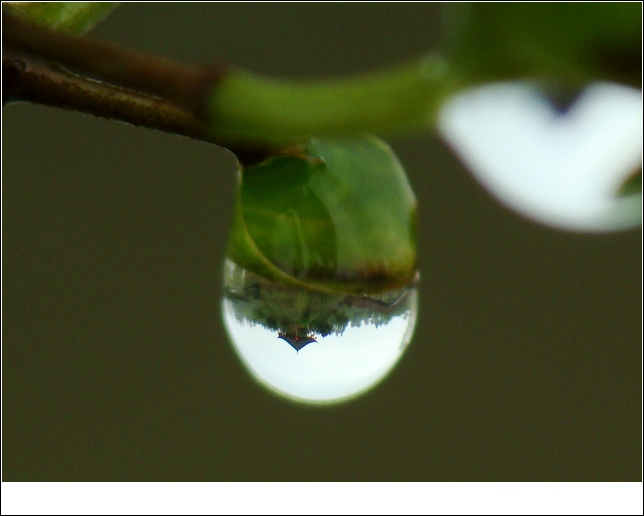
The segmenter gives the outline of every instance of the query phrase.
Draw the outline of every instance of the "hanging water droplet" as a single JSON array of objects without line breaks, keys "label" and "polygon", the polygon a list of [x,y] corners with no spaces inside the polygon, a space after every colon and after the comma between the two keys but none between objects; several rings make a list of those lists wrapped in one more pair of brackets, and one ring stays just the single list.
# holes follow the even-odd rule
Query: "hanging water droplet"
[{"label": "hanging water droplet", "polygon": [[235,213],[228,247],[224,284],[223,316],[234,348],[255,379],[272,390],[288,398],[306,403],[331,403],[345,400],[365,392],[385,377],[399,359],[411,337],[415,321],[417,298],[414,286],[416,274],[416,238],[417,215],[416,200],[402,165],[386,143],[372,136],[331,139],[314,138],[304,145],[240,170]]},{"label": "hanging water droplet", "polygon": [[271,390],[294,401],[316,404],[333,403],[347,400],[364,393],[380,382],[393,368],[405,350],[411,338],[415,324],[417,308],[417,293],[414,286],[367,297],[327,293],[271,282],[226,260],[224,278],[223,318],[233,347],[253,377]]}]

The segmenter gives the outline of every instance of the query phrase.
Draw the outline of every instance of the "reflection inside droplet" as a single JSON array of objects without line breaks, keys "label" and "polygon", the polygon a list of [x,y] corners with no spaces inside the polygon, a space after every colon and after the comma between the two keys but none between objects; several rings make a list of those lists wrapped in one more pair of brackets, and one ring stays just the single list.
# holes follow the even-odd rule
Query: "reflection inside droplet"
[{"label": "reflection inside droplet", "polygon": [[295,401],[318,404],[344,401],[366,392],[384,378],[392,369],[408,345],[414,329],[417,309],[417,293],[414,286],[376,296],[362,297],[322,293],[270,282],[226,260],[224,278],[223,318],[233,347],[254,378],[273,391]]}]

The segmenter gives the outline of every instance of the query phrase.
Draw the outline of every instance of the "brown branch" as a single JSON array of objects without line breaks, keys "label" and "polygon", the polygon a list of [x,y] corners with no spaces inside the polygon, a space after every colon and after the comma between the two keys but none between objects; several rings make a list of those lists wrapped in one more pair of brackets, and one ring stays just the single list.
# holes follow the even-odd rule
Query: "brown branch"
[{"label": "brown branch", "polygon": [[252,148],[235,143],[213,138],[202,121],[189,111],[179,107],[167,100],[86,78],[72,73],[59,66],[31,56],[26,56],[5,48],[2,63],[2,86],[3,104],[19,101],[23,101],[91,114],[98,117],[125,122],[136,126],[150,128],[215,144],[231,151],[244,166],[249,166],[281,151],[278,149],[254,147]]},{"label": "brown branch", "polygon": [[5,50],[3,58],[3,103],[15,101],[25,101],[92,114],[99,117],[123,121],[131,124],[160,130],[218,144],[222,143],[210,139],[204,124],[191,113],[165,100],[73,74],[42,60],[31,57],[20,57]]},{"label": "brown branch", "polygon": [[20,52],[34,55],[46,60],[57,61],[88,76],[108,82],[128,89],[140,91],[166,99],[201,116],[204,101],[209,89],[226,72],[224,67],[201,67],[167,59],[114,44],[92,39],[85,36],[77,36],[51,30],[29,23],[3,12],[2,18],[3,44]]}]

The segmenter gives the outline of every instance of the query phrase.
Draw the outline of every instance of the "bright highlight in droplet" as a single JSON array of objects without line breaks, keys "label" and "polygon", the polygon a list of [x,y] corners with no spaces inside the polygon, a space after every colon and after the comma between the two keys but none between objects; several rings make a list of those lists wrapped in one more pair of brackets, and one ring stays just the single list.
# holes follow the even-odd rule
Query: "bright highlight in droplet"
[{"label": "bright highlight in droplet", "polygon": [[410,341],[415,325],[417,309],[417,294],[415,288],[405,289],[386,298],[368,299],[355,299],[345,296],[315,294],[262,280],[228,262],[227,269],[235,272],[225,275],[230,279],[223,302],[223,317],[233,348],[254,379],[274,392],[293,401],[311,404],[328,404],[346,401],[367,392],[384,379],[400,359]]}]

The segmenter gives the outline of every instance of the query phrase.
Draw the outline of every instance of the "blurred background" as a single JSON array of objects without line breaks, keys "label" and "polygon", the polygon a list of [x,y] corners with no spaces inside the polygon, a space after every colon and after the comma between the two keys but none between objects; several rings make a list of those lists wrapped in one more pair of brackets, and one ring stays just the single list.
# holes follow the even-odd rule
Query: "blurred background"
[{"label": "blurred background", "polygon": [[[514,215],[486,194],[433,134],[389,140],[407,170],[419,202],[420,314],[410,348],[387,379],[366,395],[344,405],[322,408],[299,406],[274,396],[252,380],[228,344],[221,317],[222,269],[235,189],[235,159],[224,150],[205,143],[47,107],[23,104],[3,109],[3,476],[7,481],[377,481],[641,481],[641,231],[590,235],[554,231]],[[386,66],[435,48],[441,36],[436,4],[185,4],[123,4],[93,34],[175,59],[200,62],[219,60],[278,77],[328,77]]]}]

